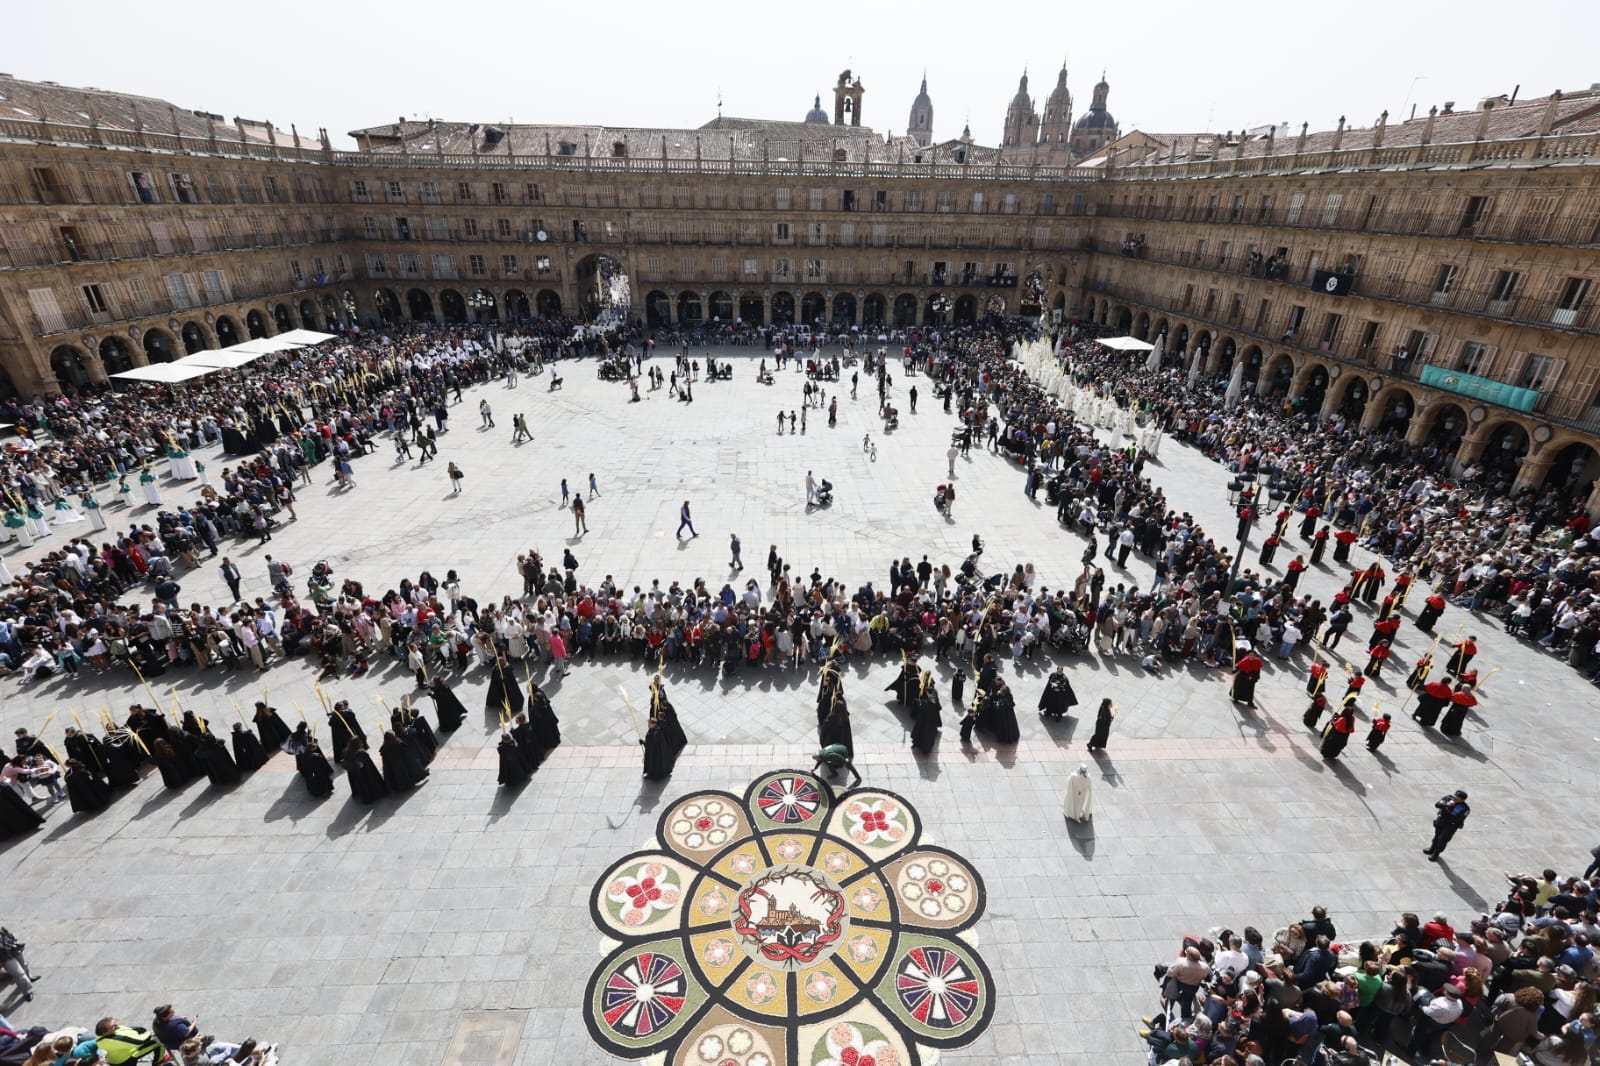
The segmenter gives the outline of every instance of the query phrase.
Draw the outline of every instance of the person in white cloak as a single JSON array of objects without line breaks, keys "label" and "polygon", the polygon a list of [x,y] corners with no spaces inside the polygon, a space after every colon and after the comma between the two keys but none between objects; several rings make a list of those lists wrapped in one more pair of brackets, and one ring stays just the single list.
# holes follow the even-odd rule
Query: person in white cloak
[{"label": "person in white cloak", "polygon": [[1093,798],[1093,786],[1086,764],[1081,764],[1074,774],[1070,776],[1063,803],[1064,816],[1073,821],[1081,822],[1089,820],[1092,816]]}]

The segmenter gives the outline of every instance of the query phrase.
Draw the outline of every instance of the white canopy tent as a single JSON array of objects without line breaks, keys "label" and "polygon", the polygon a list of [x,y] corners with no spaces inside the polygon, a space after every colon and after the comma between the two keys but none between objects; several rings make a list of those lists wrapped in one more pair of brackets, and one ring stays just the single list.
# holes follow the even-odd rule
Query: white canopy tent
[{"label": "white canopy tent", "polygon": [[237,369],[265,356],[270,353],[266,351],[250,347],[259,342],[248,342],[224,349],[203,351],[187,357],[180,362],[184,365],[211,367],[218,369]]},{"label": "white canopy tent", "polygon": [[1146,352],[1151,350],[1155,345],[1128,336],[1113,338],[1101,338],[1095,343],[1119,351],[1135,351]]},{"label": "white canopy tent", "polygon": [[164,384],[175,384],[218,372],[218,367],[197,364],[191,360],[187,359],[176,363],[155,363],[110,375],[114,378],[135,381]]},{"label": "white canopy tent", "polygon": [[262,339],[277,342],[286,342],[274,350],[282,350],[286,348],[309,346],[328,340],[335,339],[335,335],[304,329],[294,329],[283,333],[271,338]]}]

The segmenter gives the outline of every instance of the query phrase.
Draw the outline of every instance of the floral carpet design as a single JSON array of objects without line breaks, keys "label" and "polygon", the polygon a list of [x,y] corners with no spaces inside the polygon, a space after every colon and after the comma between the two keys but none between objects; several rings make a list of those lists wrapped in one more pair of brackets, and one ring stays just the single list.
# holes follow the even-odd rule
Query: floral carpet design
[{"label": "floral carpet design", "polygon": [[655,1056],[670,1066],[915,1066],[975,1040],[988,1026],[994,1010],[994,980],[967,933],[985,909],[983,881],[964,859],[945,849],[922,843],[921,819],[906,800],[882,789],[858,788],[838,795],[811,773],[785,769],[756,779],[742,795],[702,791],[678,801],[661,816],[656,833],[657,848],[623,857],[598,880],[591,897],[592,918],[605,937],[605,957],[590,977],[584,996],[584,1017],[594,1040],[615,1056],[634,1060]]}]

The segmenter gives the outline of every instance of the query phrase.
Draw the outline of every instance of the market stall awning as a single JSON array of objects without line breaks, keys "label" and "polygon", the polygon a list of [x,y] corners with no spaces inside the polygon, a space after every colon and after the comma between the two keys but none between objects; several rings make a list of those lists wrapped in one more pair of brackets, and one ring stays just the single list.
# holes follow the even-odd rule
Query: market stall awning
[{"label": "market stall awning", "polygon": [[260,342],[249,342],[224,349],[201,351],[182,360],[180,364],[201,367],[211,367],[217,369],[237,369],[266,356],[269,352],[251,346]]},{"label": "market stall awning", "polygon": [[285,348],[309,346],[328,340],[335,339],[335,335],[304,329],[294,329],[265,340],[289,342],[282,345],[279,351]]},{"label": "market stall awning", "polygon": [[190,360],[186,359],[176,363],[155,363],[110,375],[110,377],[127,380],[169,384],[178,383],[218,372],[219,367],[199,365]]},{"label": "market stall awning", "polygon": [[1100,345],[1120,351],[1151,351],[1155,345],[1127,336],[1114,338],[1102,338],[1097,341]]}]

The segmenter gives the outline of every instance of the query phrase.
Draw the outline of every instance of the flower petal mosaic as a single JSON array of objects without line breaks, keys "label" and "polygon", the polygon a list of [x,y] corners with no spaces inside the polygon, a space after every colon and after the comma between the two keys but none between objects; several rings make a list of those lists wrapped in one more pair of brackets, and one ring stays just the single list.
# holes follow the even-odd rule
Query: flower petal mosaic
[{"label": "flower petal mosaic", "polygon": [[945,849],[922,843],[921,819],[906,800],[885,790],[861,787],[835,796],[827,784],[806,771],[784,770],[758,777],[742,795],[703,791],[677,801],[660,817],[655,849],[622,857],[598,879],[591,897],[591,915],[604,936],[604,956],[584,990],[584,1016],[594,1041],[613,1055],[629,1059],[656,1057],[672,1066],[915,1066],[975,1040],[988,1026],[996,1002],[993,981],[969,931],[985,910],[984,882],[967,861]]}]

